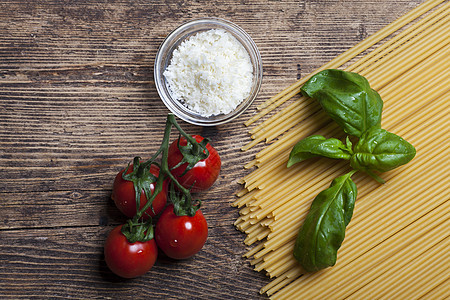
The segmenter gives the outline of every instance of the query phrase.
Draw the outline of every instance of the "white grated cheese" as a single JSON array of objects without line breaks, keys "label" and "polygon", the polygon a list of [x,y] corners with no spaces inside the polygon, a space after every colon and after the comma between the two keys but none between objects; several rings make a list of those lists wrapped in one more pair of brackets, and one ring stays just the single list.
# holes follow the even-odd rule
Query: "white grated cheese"
[{"label": "white grated cheese", "polygon": [[213,29],[208,31],[198,33],[181,43],[175,51],[168,67],[164,72],[172,97],[180,101],[191,110],[205,117],[221,114],[226,114],[232,111],[250,94],[253,76],[253,69],[249,55],[240,42],[232,35],[224,30],[218,29]]}]

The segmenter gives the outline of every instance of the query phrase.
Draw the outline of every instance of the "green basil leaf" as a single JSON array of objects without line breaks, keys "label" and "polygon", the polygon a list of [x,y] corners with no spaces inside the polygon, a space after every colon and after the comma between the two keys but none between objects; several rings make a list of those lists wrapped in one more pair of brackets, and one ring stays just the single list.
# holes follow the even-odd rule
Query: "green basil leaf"
[{"label": "green basil leaf", "polygon": [[318,135],[313,135],[301,140],[295,145],[291,151],[289,159],[287,165],[289,167],[296,163],[303,161],[310,158],[319,156],[336,159],[344,159],[349,160],[351,157],[351,144],[349,148],[342,142],[338,139],[334,138],[326,139],[325,137]]},{"label": "green basil leaf", "polygon": [[416,153],[416,149],[409,143],[398,135],[389,132],[383,129],[374,127],[370,129],[363,134],[354,148],[354,153],[350,160],[351,165],[354,169],[369,172],[373,170],[381,172],[385,172],[407,163],[413,159]]},{"label": "green basil leaf", "polygon": [[327,267],[332,266],[336,263],[337,253],[345,237],[345,229],[351,219],[357,195],[357,187],[350,177],[357,171],[353,171],[339,177],[334,180],[329,188],[319,193],[313,201],[309,212],[297,236],[294,251],[294,256],[306,271],[311,272],[320,270]]},{"label": "green basil leaf", "polygon": [[378,93],[370,87],[369,82],[362,76],[356,73],[333,69],[329,69],[320,72],[309,79],[300,90],[310,97],[316,99],[331,118],[339,124],[347,134],[359,137],[367,130],[374,126],[381,127],[381,121],[383,102]]}]

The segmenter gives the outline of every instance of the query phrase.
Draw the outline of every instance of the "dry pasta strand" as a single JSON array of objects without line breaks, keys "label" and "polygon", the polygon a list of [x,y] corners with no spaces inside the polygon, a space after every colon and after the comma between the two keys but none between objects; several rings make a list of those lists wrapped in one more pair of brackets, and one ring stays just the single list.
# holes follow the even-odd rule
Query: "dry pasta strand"
[{"label": "dry pasta strand", "polygon": [[[427,1],[420,5],[415,9],[406,14],[395,21],[364,40],[358,44],[337,57],[312,73],[311,75],[301,79],[272,98],[262,105],[257,108],[262,109],[267,107],[280,98],[291,91],[300,86],[305,82],[314,74],[322,70],[329,68],[336,68],[342,65],[364,51],[403,27],[435,7],[436,6],[445,1],[446,0],[441,0],[437,1]],[[270,111],[264,111],[264,112],[254,117],[245,123],[246,127],[259,119]],[[283,103],[278,103],[277,107]]]},{"label": "dry pasta strand", "polygon": [[[236,195],[232,205],[238,208],[240,214],[235,223],[236,228],[247,234],[245,244],[254,245],[245,255],[257,271],[264,271],[272,280],[259,291],[274,299],[324,298],[343,299],[392,299],[403,297],[410,299],[444,299],[450,296],[450,256],[447,251],[450,245],[449,219],[450,203],[448,192],[450,188],[449,134],[450,120],[450,39],[450,1],[429,0],[399,19],[272,97],[258,107],[258,113],[244,124],[248,127],[274,111],[271,116],[249,130],[251,141],[241,149],[245,151],[263,141],[267,144],[245,168],[254,169],[239,182],[245,186]],[[348,65],[344,70],[357,72],[366,77],[384,100],[382,127],[405,138],[417,148],[417,154],[413,161],[404,166],[382,174],[387,184],[380,185],[364,173],[356,173],[353,178],[358,188],[358,196],[352,220],[346,229],[346,237],[339,252],[336,266],[314,273],[304,273],[292,255],[296,235],[315,195],[328,186],[333,178],[349,170],[345,161],[330,165],[328,160],[310,160],[288,169],[286,164],[290,151],[297,141],[312,134],[345,137],[339,127],[322,111],[317,103],[306,97],[298,96],[301,86],[316,72],[329,68],[337,68]],[[362,53],[372,47],[370,53]],[[284,108],[276,111],[285,102]]]}]

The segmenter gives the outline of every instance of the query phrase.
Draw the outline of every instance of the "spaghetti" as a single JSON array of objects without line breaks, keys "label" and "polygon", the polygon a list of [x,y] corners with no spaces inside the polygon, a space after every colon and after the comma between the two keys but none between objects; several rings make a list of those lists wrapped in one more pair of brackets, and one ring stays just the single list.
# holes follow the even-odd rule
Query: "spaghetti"
[{"label": "spaghetti", "polygon": [[[256,271],[265,271],[273,280],[260,290],[275,299],[319,299],[323,298],[344,299],[394,299],[400,296],[410,299],[426,298],[431,299],[450,297],[450,251],[450,218],[449,142],[450,86],[450,2],[442,0],[429,0],[407,14],[265,102],[258,108],[259,112],[244,124],[250,126],[270,113],[274,114],[249,130],[252,141],[242,148],[246,150],[264,141],[269,144],[244,167],[255,169],[242,179],[243,187],[232,205],[239,208],[240,215],[235,224],[236,228],[246,233],[245,243],[254,247],[245,254]],[[312,134],[331,136],[342,134],[340,128],[324,114],[317,103],[299,94],[300,88],[313,74],[327,68],[339,68],[349,63],[345,70],[359,73],[368,79],[372,87],[378,91],[384,101],[382,127],[405,138],[417,148],[416,158],[407,165],[383,174],[386,184],[381,185],[364,174],[356,173],[353,178],[358,188],[358,196],[352,219],[346,230],[346,237],[338,254],[337,265],[315,273],[305,273],[292,256],[296,236],[314,197],[329,185],[332,179],[348,171],[348,165],[338,161],[331,166],[323,159],[314,159],[286,168],[289,152],[299,140]],[[374,50],[357,60],[357,56],[375,45]],[[292,100],[284,109],[276,111],[280,105]]]}]

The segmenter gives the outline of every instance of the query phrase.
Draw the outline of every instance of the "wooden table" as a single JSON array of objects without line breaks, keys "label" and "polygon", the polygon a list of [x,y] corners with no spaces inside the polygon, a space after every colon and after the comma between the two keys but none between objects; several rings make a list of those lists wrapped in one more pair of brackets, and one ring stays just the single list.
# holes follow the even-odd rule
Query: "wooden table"
[{"label": "wooden table", "polygon": [[[243,243],[245,236],[234,228],[233,223],[239,212],[230,205],[240,187],[238,180],[249,171],[242,168],[264,144],[244,153],[239,148],[251,140],[242,122],[253,116],[257,105],[415,7],[424,0],[268,1],[125,1],[40,1],[4,0],[0,7],[0,298],[99,298],[128,299],[265,299],[257,291],[270,281],[264,274],[255,272],[242,255],[249,250]],[[221,174],[213,189],[201,195],[209,228],[209,238],[202,251],[189,260],[176,261],[161,257],[149,273],[137,279],[123,280],[113,275],[103,261],[103,244],[108,233],[113,227],[125,221],[110,199],[114,175],[135,156],[147,158],[155,152],[162,138],[164,122],[168,111],[158,97],[153,79],[153,62],[158,47],[168,33],[181,23],[198,17],[217,16],[235,22],[251,35],[259,48],[264,63],[264,78],[262,88],[256,103],[243,115],[228,125],[201,128],[179,121],[183,128],[190,133],[201,134],[211,139],[221,156],[223,164]]]}]

